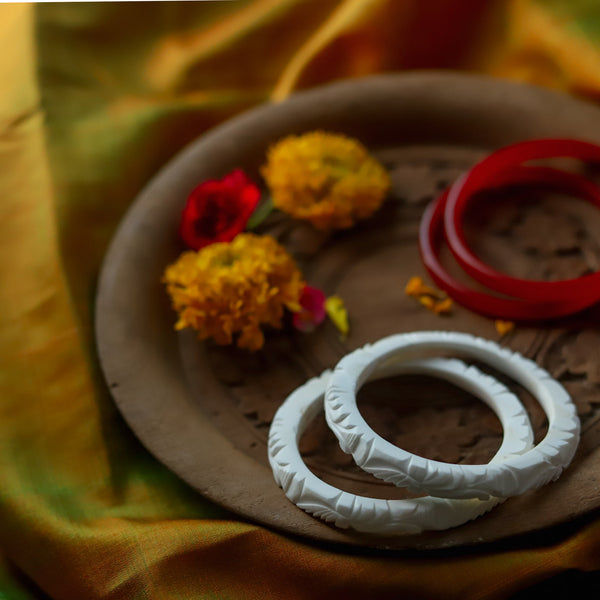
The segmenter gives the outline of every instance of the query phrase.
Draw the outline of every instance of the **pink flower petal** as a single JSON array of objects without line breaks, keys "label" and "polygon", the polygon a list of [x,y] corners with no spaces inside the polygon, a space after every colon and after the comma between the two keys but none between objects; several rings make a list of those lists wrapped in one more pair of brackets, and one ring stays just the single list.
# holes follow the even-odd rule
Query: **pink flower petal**
[{"label": "pink flower petal", "polygon": [[325,304],[326,297],[322,291],[312,286],[306,285],[303,290],[299,302],[302,307],[300,311],[294,313],[292,319],[293,326],[298,330],[306,332],[311,331],[323,321],[326,315]]}]

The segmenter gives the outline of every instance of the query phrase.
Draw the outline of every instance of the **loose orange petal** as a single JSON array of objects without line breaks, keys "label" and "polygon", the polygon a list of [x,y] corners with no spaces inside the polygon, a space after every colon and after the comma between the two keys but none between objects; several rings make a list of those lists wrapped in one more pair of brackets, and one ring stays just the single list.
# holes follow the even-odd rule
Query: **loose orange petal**
[{"label": "loose orange petal", "polygon": [[410,278],[405,287],[405,292],[408,296],[415,297],[419,303],[436,314],[441,315],[450,314],[453,302],[444,292],[431,287],[426,284],[421,277],[415,276]]},{"label": "loose orange petal", "polygon": [[513,330],[515,326],[515,323],[511,321],[497,320],[496,319],[495,324],[496,331],[501,335],[504,335]]},{"label": "loose orange petal", "polygon": [[445,298],[445,294],[436,289],[431,287],[426,284],[421,277],[415,276],[416,277],[411,277],[405,287],[405,292],[408,296],[417,297],[424,295],[428,295],[440,299]]},{"label": "loose orange petal", "polygon": [[421,305],[425,306],[428,309],[433,311],[434,309],[435,304],[435,300],[429,296],[420,296],[418,299]]},{"label": "loose orange petal", "polygon": [[442,300],[435,303],[432,309],[434,313],[439,315],[444,314],[450,314],[452,307],[453,302],[451,298],[446,298]]}]

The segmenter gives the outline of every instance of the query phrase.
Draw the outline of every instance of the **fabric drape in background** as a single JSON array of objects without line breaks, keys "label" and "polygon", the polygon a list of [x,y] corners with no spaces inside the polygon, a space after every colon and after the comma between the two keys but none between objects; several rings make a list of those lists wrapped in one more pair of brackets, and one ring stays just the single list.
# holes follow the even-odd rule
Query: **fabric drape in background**
[{"label": "fabric drape in background", "polygon": [[0,599],[50,598],[58,600],[179,599],[460,598],[503,598],[557,575],[600,569],[600,522],[592,522],[551,545],[520,547],[513,544],[495,552],[460,552],[445,556],[415,554],[392,556],[341,552],[303,544],[241,520],[201,498],[145,451],[122,421],[104,385],[95,356],[92,323],[96,277],[108,242],[124,212],[153,173],[187,142],[239,112],[263,102],[279,101],[295,90],[343,78],[419,68],[452,68],[529,81],[595,100],[600,93],[600,7],[595,0],[428,0],[237,0],[216,2],[44,3],[0,5],[0,226],[0,583]]}]

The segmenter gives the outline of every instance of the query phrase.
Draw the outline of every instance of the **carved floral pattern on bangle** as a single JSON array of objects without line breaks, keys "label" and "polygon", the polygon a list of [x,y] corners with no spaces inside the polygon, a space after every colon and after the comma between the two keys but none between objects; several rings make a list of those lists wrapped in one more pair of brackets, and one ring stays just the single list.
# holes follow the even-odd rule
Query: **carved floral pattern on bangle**
[{"label": "carved floral pattern on bangle", "polygon": [[[391,336],[346,355],[335,368],[325,395],[326,419],[344,451],[353,455],[355,461],[360,467],[381,479],[412,490],[449,498],[461,498],[517,495],[539,487],[559,477],[563,469],[571,462],[579,441],[580,424],[575,407],[565,389],[544,370],[535,363],[488,340],[461,333],[427,331]],[[543,440],[528,452],[494,465],[453,465],[417,456],[393,445],[376,434],[361,416],[356,403],[356,392],[381,363],[413,359],[431,350],[453,352],[485,363],[512,378],[530,392],[541,404],[549,420],[548,432]]]}]

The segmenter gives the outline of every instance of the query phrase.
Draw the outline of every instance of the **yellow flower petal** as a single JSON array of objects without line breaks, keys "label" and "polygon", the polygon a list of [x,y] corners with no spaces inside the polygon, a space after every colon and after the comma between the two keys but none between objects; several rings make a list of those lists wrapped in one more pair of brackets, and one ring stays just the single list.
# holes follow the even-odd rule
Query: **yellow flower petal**
[{"label": "yellow flower petal", "polygon": [[347,311],[343,300],[338,296],[331,296],[326,299],[325,304],[325,309],[328,316],[339,331],[345,336],[349,334],[349,323]]}]

